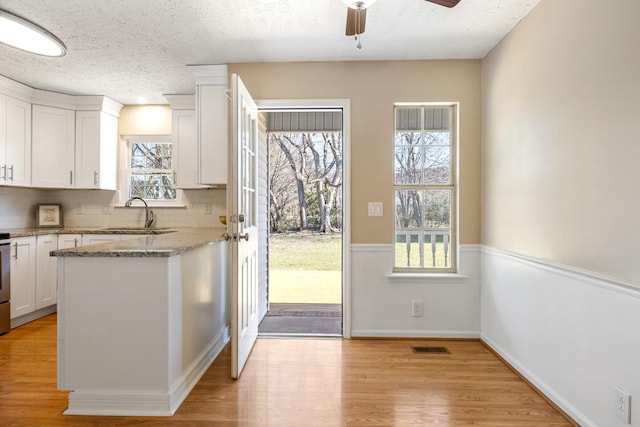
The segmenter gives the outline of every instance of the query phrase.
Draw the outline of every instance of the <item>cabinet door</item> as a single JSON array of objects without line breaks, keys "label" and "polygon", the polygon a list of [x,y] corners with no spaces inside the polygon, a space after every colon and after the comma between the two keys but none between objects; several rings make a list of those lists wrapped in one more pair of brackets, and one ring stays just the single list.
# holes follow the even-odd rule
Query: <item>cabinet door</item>
[{"label": "cabinet door", "polygon": [[176,171],[176,179],[175,184],[176,188],[185,189],[190,189],[205,188],[206,186],[198,184],[198,156],[196,126],[196,114],[195,110],[174,110],[172,116],[172,132],[173,148],[172,157],[174,164],[173,166]]},{"label": "cabinet door", "polygon": [[75,111],[37,105],[33,105],[32,127],[32,186],[46,188],[73,188],[74,182],[75,132]]},{"label": "cabinet door", "polygon": [[82,234],[61,234],[57,236],[58,238],[58,249],[62,249],[73,248],[78,247],[82,245]]},{"label": "cabinet door", "polygon": [[98,111],[76,111],[75,174],[75,188],[116,190],[117,174],[117,118],[106,113]]},{"label": "cabinet door", "polygon": [[2,182],[4,185],[17,186],[23,186],[27,187],[31,185],[31,129],[32,123],[31,108],[31,104],[11,97],[6,97],[6,104],[6,179]]},{"label": "cabinet door", "polygon": [[36,310],[56,304],[57,300],[57,258],[49,255],[50,252],[57,249],[57,235],[44,235],[36,237],[36,289],[35,308]]},{"label": "cabinet door", "polygon": [[102,243],[110,242],[120,240],[120,236],[111,234],[82,234],[82,246],[86,245]]},{"label": "cabinet door", "polygon": [[228,142],[228,99],[226,95],[227,86],[217,85],[197,85],[197,115],[198,155],[199,163],[198,167],[200,184],[227,184]]},{"label": "cabinet door", "polygon": [[12,319],[35,311],[36,265],[36,237],[23,237],[11,239],[11,255],[10,266],[11,288],[11,317]]}]

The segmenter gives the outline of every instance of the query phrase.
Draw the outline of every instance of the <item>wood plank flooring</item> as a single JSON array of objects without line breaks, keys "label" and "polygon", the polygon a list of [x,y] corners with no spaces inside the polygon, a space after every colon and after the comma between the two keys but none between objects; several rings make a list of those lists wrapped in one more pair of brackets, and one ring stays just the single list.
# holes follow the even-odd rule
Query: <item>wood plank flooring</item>
[{"label": "wood plank flooring", "polygon": [[[476,341],[298,339],[259,339],[240,380],[230,380],[230,353],[228,347],[209,369],[172,418],[62,416],[67,404],[67,393],[56,391],[56,316],[52,315],[13,330],[0,338],[0,426],[110,426],[131,425],[164,426],[468,426],[514,427],[571,426],[569,422],[480,343]],[[451,354],[413,354],[410,345],[428,345],[447,346]]]}]

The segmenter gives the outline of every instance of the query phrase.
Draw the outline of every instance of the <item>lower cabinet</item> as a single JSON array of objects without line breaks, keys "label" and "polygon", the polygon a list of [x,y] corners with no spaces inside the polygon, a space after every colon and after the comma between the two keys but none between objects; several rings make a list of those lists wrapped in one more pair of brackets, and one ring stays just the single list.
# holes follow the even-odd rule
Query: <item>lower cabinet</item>
[{"label": "lower cabinet", "polygon": [[11,304],[10,302],[11,319],[27,314],[35,311],[36,303],[36,239],[35,235],[30,237],[14,238],[11,239],[11,253],[10,266],[11,288]]},{"label": "lower cabinet", "polygon": [[35,309],[38,310],[56,304],[57,300],[57,257],[53,257],[49,255],[50,252],[56,250],[58,246],[56,235],[43,235],[36,237],[36,282]]},{"label": "lower cabinet", "polygon": [[11,239],[11,263],[10,267],[11,283],[11,318],[13,319],[56,304],[57,300],[57,258],[49,256],[50,252],[58,248],[57,235],[44,235],[16,238]]}]

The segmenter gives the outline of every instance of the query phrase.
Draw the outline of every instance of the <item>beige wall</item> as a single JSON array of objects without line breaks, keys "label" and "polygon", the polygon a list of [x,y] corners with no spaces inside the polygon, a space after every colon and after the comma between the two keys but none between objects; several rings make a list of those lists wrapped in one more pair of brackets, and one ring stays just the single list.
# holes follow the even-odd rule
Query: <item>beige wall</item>
[{"label": "beige wall", "polygon": [[140,106],[124,106],[120,112],[118,127],[119,127],[119,135],[171,135],[171,107],[167,105],[142,105]]},{"label": "beige wall", "polygon": [[640,103],[640,34],[637,30],[640,2],[629,0],[544,0],[482,61],[483,116],[483,244],[576,267],[638,283],[640,268],[637,258],[640,253],[640,166]]},{"label": "beige wall", "polygon": [[[353,243],[391,243],[393,234],[393,193],[392,188],[393,166],[392,150],[394,102],[448,101],[460,103],[460,230],[459,239],[461,243],[480,243],[480,62],[475,60],[451,61],[354,62],[312,63],[258,63],[229,65],[229,72],[239,74],[255,99],[351,99],[351,239]],[[384,217],[367,217],[367,203],[371,201],[384,201]]]}]

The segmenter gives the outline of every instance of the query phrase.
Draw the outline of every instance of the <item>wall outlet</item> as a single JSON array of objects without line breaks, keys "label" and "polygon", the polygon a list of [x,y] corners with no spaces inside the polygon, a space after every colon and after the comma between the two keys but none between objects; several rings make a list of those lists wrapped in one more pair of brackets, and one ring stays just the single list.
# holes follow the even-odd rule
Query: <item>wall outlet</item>
[{"label": "wall outlet", "polygon": [[212,206],[211,203],[205,203],[204,206],[204,214],[207,215],[211,215],[212,210]]},{"label": "wall outlet", "polygon": [[616,416],[624,421],[628,424],[631,424],[631,396],[620,388],[615,386],[615,410]]},{"label": "wall outlet", "polygon": [[412,316],[415,317],[422,317],[424,314],[424,305],[422,301],[412,301]]}]

